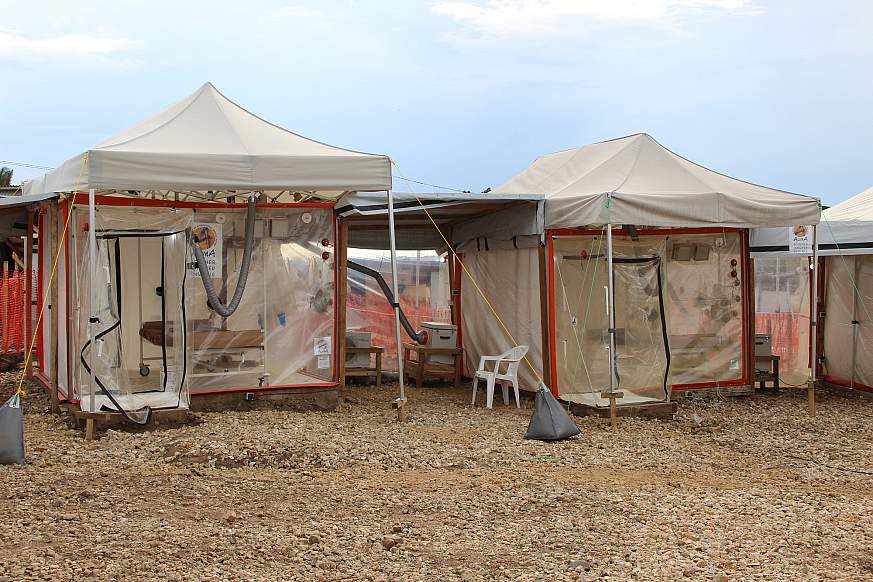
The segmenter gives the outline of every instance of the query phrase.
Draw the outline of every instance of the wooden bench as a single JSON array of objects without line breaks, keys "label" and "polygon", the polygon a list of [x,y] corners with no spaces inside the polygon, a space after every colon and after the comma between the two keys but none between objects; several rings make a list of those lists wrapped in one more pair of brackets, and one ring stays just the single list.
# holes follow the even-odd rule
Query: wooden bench
[{"label": "wooden bench", "polygon": [[371,367],[346,367],[345,373],[346,377],[368,377],[375,376],[376,388],[381,387],[382,383],[382,358],[384,351],[384,347],[376,346],[369,346],[365,347],[345,347],[346,354],[375,354],[375,366]]},{"label": "wooden bench", "polygon": [[[461,379],[461,348],[436,348],[410,343],[404,343],[404,376],[415,380],[416,386],[421,387],[425,378],[448,379],[453,379],[455,388],[460,387]],[[453,364],[438,362],[428,361],[428,357],[434,355],[450,355],[453,359]]]}]

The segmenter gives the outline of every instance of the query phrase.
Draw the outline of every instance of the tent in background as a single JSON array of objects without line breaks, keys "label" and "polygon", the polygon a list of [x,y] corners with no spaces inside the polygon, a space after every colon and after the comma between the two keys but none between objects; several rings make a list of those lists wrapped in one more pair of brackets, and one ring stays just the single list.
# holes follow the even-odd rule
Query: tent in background
[{"label": "tent in background", "polygon": [[[818,312],[823,314],[823,324],[819,326],[818,365],[823,379],[828,382],[867,391],[873,391],[873,269],[873,187],[823,211],[818,233],[821,276]],[[810,258],[808,254],[791,252],[789,245],[790,228],[765,228],[752,231],[751,251],[755,261],[757,307],[756,331],[770,335],[774,350],[789,365],[781,367],[789,373],[788,382],[796,381],[809,367],[810,339],[808,328],[810,305]]]}]

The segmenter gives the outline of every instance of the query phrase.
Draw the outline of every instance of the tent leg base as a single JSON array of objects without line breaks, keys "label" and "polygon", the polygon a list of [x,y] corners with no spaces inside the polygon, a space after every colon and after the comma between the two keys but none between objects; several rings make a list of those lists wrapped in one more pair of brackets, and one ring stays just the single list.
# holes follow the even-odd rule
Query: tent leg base
[{"label": "tent leg base", "polygon": [[392,408],[397,410],[397,418],[398,422],[404,423],[408,421],[407,399],[396,398],[392,403]]}]

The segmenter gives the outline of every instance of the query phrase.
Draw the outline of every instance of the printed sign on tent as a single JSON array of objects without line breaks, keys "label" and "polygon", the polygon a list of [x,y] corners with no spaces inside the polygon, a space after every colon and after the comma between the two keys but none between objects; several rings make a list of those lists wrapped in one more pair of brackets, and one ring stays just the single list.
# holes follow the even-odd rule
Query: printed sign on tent
[{"label": "printed sign on tent", "polygon": [[[223,273],[222,268],[223,248],[222,229],[222,225],[217,223],[204,223],[202,224],[196,224],[193,228],[193,236],[195,236],[206,260],[206,267],[211,278],[221,278]],[[193,276],[200,278],[199,269],[194,268]]]},{"label": "printed sign on tent", "polygon": [[813,249],[812,236],[812,230],[810,226],[806,225],[788,226],[789,234],[789,252],[792,254],[801,254],[808,255],[812,254]]},{"label": "printed sign on tent", "polygon": [[332,351],[332,338],[329,336],[324,336],[326,337],[314,338],[314,355],[317,356],[330,355]]}]

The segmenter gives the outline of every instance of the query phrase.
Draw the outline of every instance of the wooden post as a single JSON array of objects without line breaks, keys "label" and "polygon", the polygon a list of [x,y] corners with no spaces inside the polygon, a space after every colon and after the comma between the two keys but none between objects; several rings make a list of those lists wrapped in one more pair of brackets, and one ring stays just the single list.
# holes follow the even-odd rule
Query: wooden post
[{"label": "wooden post", "polygon": [[[34,221],[34,212],[28,207],[27,214],[27,229],[25,239],[24,255],[25,271],[25,298],[24,300],[25,306],[23,326],[24,328],[24,343],[25,357],[27,358],[27,351],[31,348],[34,331],[32,328],[33,324],[33,296],[32,265],[33,257],[32,253]],[[28,378],[32,377],[33,363],[33,354],[30,354],[27,366],[25,370],[25,374]]]},{"label": "wooden post", "polygon": [[93,441],[95,436],[95,422],[93,418],[89,416],[86,420],[85,441]]},{"label": "wooden post", "polygon": [[551,366],[551,352],[549,326],[549,308],[548,269],[548,246],[542,245],[539,249],[539,289],[540,291],[539,296],[541,317],[542,353],[542,374],[544,382],[548,388],[552,389]]},{"label": "wooden post", "polygon": [[[59,296],[59,269],[55,268],[54,276],[51,281],[50,292],[50,346],[47,355],[51,361],[50,368],[50,396],[51,410],[54,414],[59,412],[59,381],[58,338],[59,334],[58,329],[59,320],[58,316]],[[57,201],[50,206],[47,216],[49,228],[44,228],[43,232],[49,236],[51,241],[51,249],[50,264],[54,265],[60,248],[58,233],[59,209]]]},{"label": "wooden post", "polygon": [[336,298],[337,304],[336,339],[335,337],[337,364],[337,379],[340,390],[345,390],[346,376],[345,372],[346,364],[346,328],[348,284],[347,275],[348,229],[348,222],[344,220],[339,220],[338,238],[335,242],[336,247],[335,260],[337,287]]},{"label": "wooden post", "polygon": [[406,406],[407,400],[398,398],[392,401],[392,408],[397,409],[397,418],[399,422],[406,422],[408,419],[408,412]]},{"label": "wooden post", "polygon": [[610,423],[613,428],[617,427],[617,405],[616,400],[619,398],[623,398],[624,394],[620,391],[615,392],[605,391],[600,394],[601,398],[605,398],[609,399],[610,403]]}]

